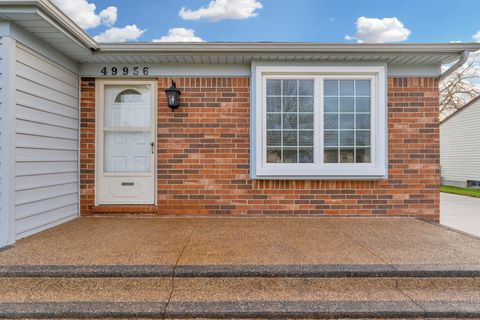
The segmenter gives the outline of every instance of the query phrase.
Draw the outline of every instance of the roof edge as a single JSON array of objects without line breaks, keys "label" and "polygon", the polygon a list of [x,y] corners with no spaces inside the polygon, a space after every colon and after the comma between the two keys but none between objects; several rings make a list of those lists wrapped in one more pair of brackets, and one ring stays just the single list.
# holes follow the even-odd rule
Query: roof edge
[{"label": "roof edge", "polygon": [[271,52],[343,52],[374,53],[378,52],[389,53],[398,53],[399,51],[407,53],[460,53],[464,51],[475,51],[480,50],[480,43],[419,43],[411,44],[407,43],[397,44],[370,44],[328,43],[294,42],[198,42],[178,43],[138,42],[132,42],[128,43],[102,43],[98,44],[98,49],[106,53],[111,52],[125,52],[148,51],[153,52],[158,51],[167,52],[174,51],[197,52],[220,51],[227,52],[231,51],[236,52],[250,52],[254,51]]},{"label": "roof edge", "polygon": [[18,0],[14,1],[10,0],[0,0],[0,6],[31,7],[35,8],[39,10],[45,14],[50,18],[57,23],[88,49],[98,49],[98,43],[87,33],[57,7],[54,4],[47,0]]},{"label": "roof edge", "polygon": [[393,44],[343,43],[284,42],[203,42],[173,43],[143,42],[115,43],[98,43],[87,33],[58,8],[48,0],[0,0],[0,12],[2,6],[23,8],[27,7],[34,8],[44,14],[54,22],[60,30],[67,33],[87,49],[104,53],[163,53],[167,54],[180,53],[207,53],[211,52],[238,53],[254,52],[259,53],[272,53],[276,52],[283,53],[291,52],[300,53],[357,53],[371,54],[382,53],[386,54],[395,53],[413,54],[417,53],[430,54],[459,55],[464,51],[470,52],[480,50],[480,43],[397,43]]},{"label": "roof edge", "polygon": [[480,95],[479,95],[472,99],[464,105],[461,108],[449,115],[447,117],[440,121],[440,125],[444,123],[448,120],[452,118],[456,115],[461,112],[465,109],[472,105],[479,100],[480,100]]}]

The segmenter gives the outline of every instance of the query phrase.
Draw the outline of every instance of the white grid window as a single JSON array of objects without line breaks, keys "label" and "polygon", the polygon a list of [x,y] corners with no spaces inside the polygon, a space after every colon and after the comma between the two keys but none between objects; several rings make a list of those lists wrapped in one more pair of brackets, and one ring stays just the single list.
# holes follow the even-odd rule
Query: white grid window
[{"label": "white grid window", "polygon": [[324,80],[324,163],[369,163],[371,160],[370,152],[371,120],[371,80]]},{"label": "white grid window", "polygon": [[290,179],[383,179],[387,176],[386,87],[386,70],[384,66],[255,66],[255,95],[252,121],[255,130],[252,134],[252,178],[277,179],[281,178]]},{"label": "white grid window", "polygon": [[313,163],[314,157],[314,127],[313,123],[314,101],[314,80],[281,79],[269,79],[267,82],[267,106],[266,111],[267,121],[267,163]]}]

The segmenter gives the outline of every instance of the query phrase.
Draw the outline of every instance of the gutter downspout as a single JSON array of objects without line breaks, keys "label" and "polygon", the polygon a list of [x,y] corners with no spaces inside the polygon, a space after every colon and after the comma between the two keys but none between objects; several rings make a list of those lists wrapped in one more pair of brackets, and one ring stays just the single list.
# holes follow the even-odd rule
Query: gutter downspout
[{"label": "gutter downspout", "polygon": [[469,51],[465,50],[461,53],[459,60],[445,71],[440,75],[439,80],[441,81],[443,80],[460,67],[468,60],[469,55]]}]

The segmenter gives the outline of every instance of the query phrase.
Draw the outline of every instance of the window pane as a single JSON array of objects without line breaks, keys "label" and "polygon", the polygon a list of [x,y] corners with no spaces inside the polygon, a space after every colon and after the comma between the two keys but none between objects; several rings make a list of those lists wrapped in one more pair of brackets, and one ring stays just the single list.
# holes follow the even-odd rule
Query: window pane
[{"label": "window pane", "polygon": [[325,131],[324,136],[324,142],[325,146],[337,146],[338,144],[338,131]]},{"label": "window pane", "polygon": [[324,83],[324,95],[327,96],[338,96],[338,81],[336,80],[325,80]]},{"label": "window pane", "polygon": [[285,96],[296,96],[297,94],[297,85],[298,81],[296,80],[282,80],[283,82],[283,91],[282,95]]},{"label": "window pane", "polygon": [[314,153],[313,149],[314,139],[314,80],[280,79],[271,80],[267,78],[267,110],[266,114],[267,138],[267,163],[313,163]]},{"label": "window pane", "polygon": [[340,162],[343,163],[353,163],[354,161],[354,150],[355,149],[351,148],[340,149]]},{"label": "window pane", "polygon": [[302,129],[313,129],[314,127],[314,117],[313,113],[311,114],[299,114],[299,128]]},{"label": "window pane", "polygon": [[299,153],[299,162],[302,163],[313,163],[313,158],[314,151],[313,153],[313,148],[300,148]]},{"label": "window pane", "polygon": [[357,148],[356,151],[356,162],[359,163],[369,163],[371,162],[370,155],[370,148]]},{"label": "window pane", "polygon": [[281,95],[281,80],[274,80],[268,79],[267,82],[267,95]]},{"label": "window pane", "polygon": [[286,146],[297,146],[297,132],[296,130],[294,131],[283,131],[283,145]]},{"label": "window pane", "polygon": [[281,161],[281,148],[267,148],[267,162],[270,163],[280,163]]},{"label": "window pane", "polygon": [[357,97],[356,100],[356,112],[370,112],[370,108],[371,104],[370,98],[362,97]]},{"label": "window pane", "polygon": [[356,117],[356,128],[359,129],[370,129],[370,114],[357,114]]},{"label": "window pane", "polygon": [[340,117],[340,128],[343,129],[354,129],[354,114],[341,114]]},{"label": "window pane", "polygon": [[370,144],[370,131],[357,131],[356,134],[356,145],[359,146],[369,146]]},{"label": "window pane", "polygon": [[368,80],[356,80],[355,82],[356,96],[370,96],[371,89],[370,82],[372,81]]},{"label": "window pane", "polygon": [[313,110],[314,102],[313,97],[300,97],[299,100],[299,107],[298,105],[299,112],[313,112]]},{"label": "window pane", "polygon": [[[370,134],[371,125],[370,121],[371,113],[371,100],[370,96],[371,80],[327,80],[323,82],[325,87],[324,106],[324,161],[330,163],[350,163],[357,162],[362,163],[370,161]],[[339,90],[335,90],[334,83],[338,84]],[[341,131],[331,131],[338,128]],[[330,94],[327,96],[327,89]],[[338,109],[336,104],[338,101]]]},{"label": "window pane", "polygon": [[340,145],[343,146],[354,146],[354,132],[353,130],[351,131],[341,131],[340,134]]},{"label": "window pane", "polygon": [[313,96],[314,88],[314,81],[312,80],[299,80],[299,95],[302,96]]},{"label": "window pane", "polygon": [[329,97],[325,97],[324,102],[324,111],[327,112],[338,112],[338,98],[334,97],[335,98]]},{"label": "window pane", "polygon": [[270,146],[281,146],[281,131],[274,131],[268,130],[267,133],[267,145]]},{"label": "window pane", "polygon": [[314,140],[314,132],[312,131],[299,131],[299,146],[313,146]]},{"label": "window pane", "polygon": [[338,129],[338,115],[336,114],[325,114],[324,117],[324,128],[327,129]]},{"label": "window pane", "polygon": [[337,148],[332,149],[330,148],[326,148],[324,154],[324,162],[327,163],[338,163],[338,152]]},{"label": "window pane", "polygon": [[284,148],[283,151],[283,162],[286,163],[298,163],[297,158],[297,148]]},{"label": "window pane", "polygon": [[345,98],[346,97],[341,97],[340,100],[340,112],[353,112],[354,110],[354,99],[353,97],[349,97]]},{"label": "window pane", "polygon": [[281,129],[281,114],[267,114],[267,129]]},{"label": "window pane", "polygon": [[281,98],[279,97],[267,97],[267,112],[280,112],[281,110]]},{"label": "window pane", "polygon": [[352,80],[341,80],[340,83],[340,96],[353,96],[354,94],[354,81]]},{"label": "window pane", "polygon": [[104,114],[104,128],[124,128],[128,127],[149,128],[151,124],[151,110],[150,87],[146,86],[135,85],[134,89],[123,86],[111,85],[107,85],[105,88],[104,101],[105,105]]},{"label": "window pane", "polygon": [[283,112],[297,112],[297,97],[283,97]]},{"label": "window pane", "polygon": [[296,129],[297,127],[297,114],[284,114],[283,117],[283,128],[286,129]]}]

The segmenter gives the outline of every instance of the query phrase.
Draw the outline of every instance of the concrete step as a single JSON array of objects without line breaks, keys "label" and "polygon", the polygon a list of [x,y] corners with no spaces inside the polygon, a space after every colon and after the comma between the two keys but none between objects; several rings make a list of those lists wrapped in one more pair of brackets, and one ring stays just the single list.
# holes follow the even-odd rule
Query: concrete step
[{"label": "concrete step", "polygon": [[465,318],[480,317],[480,277],[437,277],[433,278],[411,277],[249,277],[144,277],[94,277],[69,278],[61,277],[2,277],[0,281],[0,318],[202,318],[390,318]]},{"label": "concrete step", "polygon": [[321,277],[445,277],[480,277],[480,265],[456,264],[312,264],[290,265],[175,265],[54,265],[31,264],[33,265],[0,265],[0,277],[174,277],[178,278],[189,277]]}]

